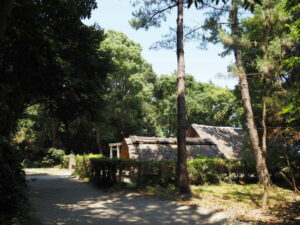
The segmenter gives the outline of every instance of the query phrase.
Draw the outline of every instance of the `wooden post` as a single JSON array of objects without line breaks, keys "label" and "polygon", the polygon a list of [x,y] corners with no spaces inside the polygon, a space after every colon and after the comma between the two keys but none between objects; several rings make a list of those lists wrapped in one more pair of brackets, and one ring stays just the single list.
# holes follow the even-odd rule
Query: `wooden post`
[{"label": "wooden post", "polygon": [[115,146],[117,147],[117,158],[120,158],[120,152],[119,145]]},{"label": "wooden post", "polygon": [[112,146],[110,146],[110,158],[114,157],[113,156],[112,150]]}]

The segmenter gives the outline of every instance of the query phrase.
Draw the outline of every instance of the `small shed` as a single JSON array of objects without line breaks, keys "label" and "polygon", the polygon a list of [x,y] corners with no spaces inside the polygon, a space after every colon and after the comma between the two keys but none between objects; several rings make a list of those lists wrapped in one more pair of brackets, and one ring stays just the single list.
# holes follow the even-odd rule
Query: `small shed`
[{"label": "small shed", "polygon": [[[150,137],[134,136],[130,136],[123,140],[120,150],[120,158],[131,158],[149,160],[174,159],[178,158],[177,157],[177,138],[168,138]],[[187,154],[188,158],[196,158],[198,154],[204,155],[213,158],[220,155],[216,145],[212,141],[208,139],[192,138],[186,138],[187,146]]]},{"label": "small shed", "polygon": [[243,146],[245,141],[247,137],[247,133],[242,129],[240,128],[228,127],[210,126],[204,125],[193,124],[187,129],[186,136],[190,138],[210,139],[216,146],[221,155],[225,158],[230,159],[240,158],[241,156]]}]

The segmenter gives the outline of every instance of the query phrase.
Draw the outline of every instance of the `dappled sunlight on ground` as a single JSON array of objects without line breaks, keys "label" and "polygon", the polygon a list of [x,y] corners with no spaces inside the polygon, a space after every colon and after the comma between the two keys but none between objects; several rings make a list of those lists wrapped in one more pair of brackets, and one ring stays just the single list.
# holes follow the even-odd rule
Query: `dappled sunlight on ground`
[{"label": "dappled sunlight on ground", "polygon": [[65,224],[73,225],[80,224],[157,224],[212,224],[216,225],[220,224],[244,224],[237,221],[229,221],[224,213],[220,212],[216,212],[194,206],[188,206],[179,204],[175,202],[158,200],[152,197],[133,194],[126,194],[109,192],[105,192],[96,188],[89,184],[80,182],[73,178],[63,176],[60,178],[56,172],[53,179],[48,179],[52,176],[49,172],[45,175],[39,175],[36,180],[30,180],[34,175],[32,174],[28,177],[30,181],[31,193],[31,197],[37,215],[45,225],[56,224],[60,225]]},{"label": "dappled sunlight on ground", "polygon": [[239,218],[239,219],[257,224],[277,225],[290,224],[300,224],[300,196],[295,196],[291,190],[283,188],[273,185],[269,191],[269,210],[265,211],[261,210],[261,200],[263,192],[263,187],[258,184],[241,185],[235,184],[222,184],[218,185],[198,186],[193,186],[195,197],[192,202],[193,204],[204,205],[211,209],[224,211],[228,215],[234,218]]}]

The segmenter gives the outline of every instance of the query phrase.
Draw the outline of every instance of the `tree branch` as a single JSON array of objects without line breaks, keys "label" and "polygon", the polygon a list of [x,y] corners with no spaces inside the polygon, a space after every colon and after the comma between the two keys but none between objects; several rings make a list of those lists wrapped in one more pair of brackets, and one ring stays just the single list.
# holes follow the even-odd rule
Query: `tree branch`
[{"label": "tree branch", "polygon": [[215,10],[222,11],[230,12],[229,11],[231,10],[229,9],[224,9],[224,8],[226,4],[223,5],[222,8],[219,8],[214,6],[207,3],[204,3],[203,1],[202,5],[206,6]]},{"label": "tree branch", "polygon": [[155,14],[152,14],[150,18],[149,18],[145,24],[145,25],[149,23],[150,23],[150,22],[153,18],[159,14],[160,14],[168,10],[173,8],[174,7],[178,5],[177,3],[172,5],[171,5],[163,9],[155,11],[156,12],[152,12]]}]

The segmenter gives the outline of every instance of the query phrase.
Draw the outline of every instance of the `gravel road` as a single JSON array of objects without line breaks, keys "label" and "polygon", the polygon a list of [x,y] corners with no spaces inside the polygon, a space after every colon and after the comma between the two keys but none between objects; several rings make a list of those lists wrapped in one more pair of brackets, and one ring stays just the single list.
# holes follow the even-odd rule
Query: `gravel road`
[{"label": "gravel road", "polygon": [[198,224],[205,225],[243,225],[247,224],[237,221],[229,220],[223,212],[215,212],[194,206],[185,206],[172,201],[165,201],[150,197],[146,197],[135,194],[125,194],[105,192],[94,187],[90,184],[78,181],[77,179],[71,177],[71,172],[67,170],[57,169],[25,169],[30,187],[30,196],[36,215],[44,225],[83,225],[88,224],[131,225],[135,224],[160,225],[168,225],[172,224],[177,225],[194,225]]}]

